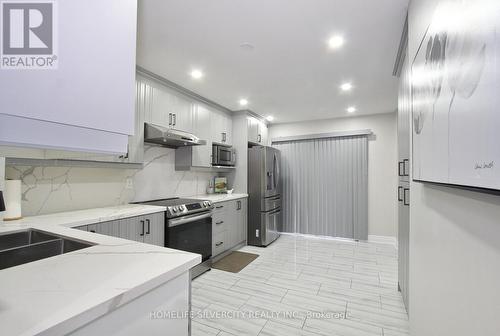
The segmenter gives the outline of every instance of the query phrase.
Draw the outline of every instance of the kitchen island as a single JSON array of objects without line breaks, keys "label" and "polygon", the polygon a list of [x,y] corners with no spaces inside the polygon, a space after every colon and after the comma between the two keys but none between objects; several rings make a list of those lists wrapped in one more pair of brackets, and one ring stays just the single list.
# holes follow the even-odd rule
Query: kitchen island
[{"label": "kitchen island", "polygon": [[177,335],[188,335],[189,317],[171,318],[170,313],[181,315],[189,311],[190,297],[190,283],[189,270],[201,261],[200,255],[190,253],[75,229],[73,227],[166,211],[163,207],[136,205],[125,205],[116,207],[85,210],[25,218],[14,222],[1,222],[0,235],[31,229],[39,230],[90,243],[90,247],[13,267],[0,270],[0,322],[2,335],[148,335],[164,335],[168,332]]}]

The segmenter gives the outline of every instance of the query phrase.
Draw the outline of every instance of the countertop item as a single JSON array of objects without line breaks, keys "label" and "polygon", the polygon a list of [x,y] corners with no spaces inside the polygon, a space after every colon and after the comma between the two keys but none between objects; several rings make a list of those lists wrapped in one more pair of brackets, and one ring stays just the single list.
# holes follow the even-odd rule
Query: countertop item
[{"label": "countertop item", "polygon": [[201,255],[132,241],[71,228],[77,226],[102,222],[165,211],[165,207],[141,205],[126,205],[122,206],[85,210],[32,217],[13,222],[0,223],[0,233],[13,232],[32,228],[86,241],[96,244],[92,247],[25,264],[0,271],[0,324],[4,335],[64,335],[124,305],[138,297],[182,274],[201,262]]},{"label": "countertop item", "polygon": [[211,201],[215,203],[233,200],[244,198],[248,197],[248,194],[239,193],[235,193],[231,194],[204,194],[192,196],[190,196],[191,198],[203,200],[207,200]]},{"label": "countertop item", "polygon": [[4,201],[6,209],[4,215],[4,221],[16,220],[22,218],[21,207],[21,180],[5,180],[5,190]]},{"label": "countertop item", "polygon": [[214,182],[215,188],[215,193],[225,193],[227,189],[227,178],[225,177],[215,177],[215,184]]}]

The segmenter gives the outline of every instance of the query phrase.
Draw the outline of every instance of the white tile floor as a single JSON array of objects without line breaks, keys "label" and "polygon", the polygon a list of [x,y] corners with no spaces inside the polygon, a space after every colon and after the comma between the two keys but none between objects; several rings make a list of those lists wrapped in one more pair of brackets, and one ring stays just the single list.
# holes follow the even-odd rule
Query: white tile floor
[{"label": "white tile floor", "polygon": [[316,336],[320,335],[359,336],[367,335],[394,336],[408,335],[408,318],[400,294],[397,290],[397,250],[391,245],[287,235],[283,235],[267,248],[245,246],[241,251],[259,254],[258,258],[239,273],[235,274],[213,269],[193,281],[192,305],[196,316],[192,323],[192,336],[216,335],[221,336]]}]

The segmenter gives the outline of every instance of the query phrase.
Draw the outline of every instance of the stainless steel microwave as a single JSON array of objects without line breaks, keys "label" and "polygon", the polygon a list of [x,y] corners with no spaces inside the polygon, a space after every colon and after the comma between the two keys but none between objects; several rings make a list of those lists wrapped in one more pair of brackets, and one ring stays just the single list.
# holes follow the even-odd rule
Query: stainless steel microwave
[{"label": "stainless steel microwave", "polygon": [[236,162],[236,153],[235,149],[229,146],[217,145],[214,144],[212,148],[212,165],[217,166],[235,166]]}]

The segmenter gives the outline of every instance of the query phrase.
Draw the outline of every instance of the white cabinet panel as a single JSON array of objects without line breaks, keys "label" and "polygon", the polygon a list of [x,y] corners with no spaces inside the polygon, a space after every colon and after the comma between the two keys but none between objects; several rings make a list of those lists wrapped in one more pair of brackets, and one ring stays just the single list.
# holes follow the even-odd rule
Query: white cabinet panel
[{"label": "white cabinet panel", "polygon": [[201,167],[211,167],[212,159],[212,150],[211,131],[209,126],[211,125],[211,116],[212,112],[207,108],[203,105],[197,103],[194,108],[194,118],[193,127],[194,134],[203,140],[206,140],[206,145],[198,146],[194,146],[192,149],[192,166]]},{"label": "white cabinet panel", "polygon": [[262,122],[259,123],[259,127],[260,133],[259,131],[260,137],[260,144],[267,146],[268,144],[268,128],[266,124]]},{"label": "white cabinet panel", "polygon": [[174,105],[172,110],[173,112],[172,128],[183,131],[188,132],[193,132],[193,123],[195,107],[192,103],[178,96],[174,96]]},{"label": "white cabinet panel", "polygon": [[230,201],[216,203],[213,215],[213,250],[212,252],[214,256],[229,250],[246,241],[247,233],[247,199],[239,199]]},{"label": "white cabinet panel", "polygon": [[108,222],[96,224],[96,233],[97,233],[110,236],[119,237],[120,231],[120,222],[118,221],[110,221]]},{"label": "white cabinet panel", "polygon": [[[32,71],[22,70],[2,71],[0,78],[0,100],[2,104],[2,113],[33,119],[87,128],[87,130],[98,130],[128,135],[132,135],[134,131],[135,69],[137,0],[80,0],[76,1],[57,1],[57,14],[58,69]],[[13,137],[10,142],[19,143],[28,140],[27,145],[53,146],[66,148],[65,143],[68,138],[60,135],[51,138],[49,143],[37,142],[33,139]],[[89,148],[84,141],[75,147],[95,150],[102,149],[91,141]],[[17,129],[17,135],[23,135],[26,131],[21,132]],[[98,144],[104,145],[106,141],[99,141]],[[40,133],[46,129],[39,129],[36,133]],[[104,151],[110,150],[108,144]]]},{"label": "white cabinet panel", "polygon": [[232,144],[232,120],[231,116],[223,112],[212,110],[211,117],[211,140],[216,143],[230,145]]},{"label": "white cabinet panel", "polygon": [[165,246],[164,241],[165,243],[165,233],[164,212],[155,214],[143,216],[145,223],[146,229],[145,227],[144,243],[160,246]]},{"label": "white cabinet panel", "polygon": [[238,202],[239,201],[239,208],[237,213],[237,217],[239,222],[239,232],[238,239],[237,243],[245,242],[246,244],[247,236],[247,220],[248,206],[247,199],[245,198],[237,201]]},{"label": "white cabinet panel", "polygon": [[253,117],[249,116],[247,119],[248,141],[254,144],[267,145],[268,132],[267,125],[263,122]]},{"label": "white cabinet panel", "polygon": [[165,231],[164,212],[157,213],[141,216],[131,217],[113,221],[89,225],[84,228],[82,227],[77,227],[80,229],[101,234],[122,238],[134,241],[147,243],[159,246],[164,246]]},{"label": "white cabinet panel", "polygon": [[193,132],[195,108],[193,102],[179,93],[152,79],[146,78],[142,76],[138,76],[138,80],[144,86],[143,91],[144,101],[144,117],[145,121],[168,128],[172,128],[188,132]]},{"label": "white cabinet panel", "polygon": [[103,335],[112,336],[134,336],[138,335],[157,336],[171,335],[180,336],[189,336],[189,318],[162,318],[152,319],[152,314],[161,314],[167,312],[185,312],[189,311],[191,298],[190,285],[190,272],[186,272],[167,282],[162,284],[141,296],[125,304],[119,305],[114,309],[110,309],[110,312],[98,318],[69,334],[73,336]]},{"label": "white cabinet panel", "polygon": [[228,237],[228,233],[227,231],[223,231],[219,233],[218,233],[213,236],[213,240],[212,257],[214,257],[222,253],[228,249],[227,243]]},{"label": "white cabinet panel", "polygon": [[224,114],[223,117],[223,123],[224,127],[223,131],[225,135],[224,140],[224,144],[231,145],[232,145],[232,118],[230,115],[226,114]]},{"label": "white cabinet panel", "polygon": [[128,136],[124,134],[111,133],[109,132],[54,123],[0,114],[0,144],[5,145],[11,145],[46,148],[63,148],[76,151],[92,151],[98,153],[127,153]]},{"label": "white cabinet panel", "polygon": [[251,117],[247,117],[247,125],[248,137],[248,141],[254,143],[258,143],[258,139],[259,129],[258,122],[255,118]]}]

